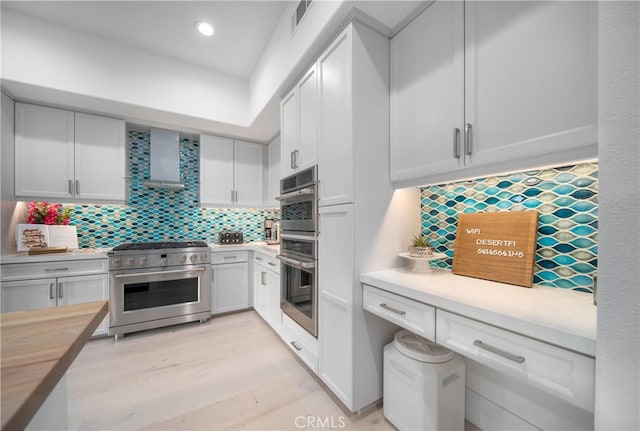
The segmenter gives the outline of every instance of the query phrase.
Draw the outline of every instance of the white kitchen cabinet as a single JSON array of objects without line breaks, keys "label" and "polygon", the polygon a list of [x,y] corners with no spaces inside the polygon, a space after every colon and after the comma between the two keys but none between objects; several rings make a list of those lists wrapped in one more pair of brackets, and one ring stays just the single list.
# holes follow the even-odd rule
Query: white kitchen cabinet
[{"label": "white kitchen cabinet", "polygon": [[[23,311],[40,308],[83,303],[109,299],[109,277],[106,271],[106,259],[14,264],[2,265],[3,278],[1,290],[2,303],[1,308],[2,312]],[[108,317],[103,320],[93,335],[103,335],[108,333]]]},{"label": "white kitchen cabinet", "polygon": [[319,376],[338,397],[349,406],[353,403],[353,368],[347,364],[353,364],[354,348],[354,334],[351,329],[353,316],[354,273],[354,224],[353,205],[339,205],[341,206],[321,207],[319,211],[319,229],[321,233],[318,246],[318,256],[319,268],[318,279],[319,293],[318,314],[319,318],[318,337],[320,348]]},{"label": "white kitchen cabinet", "polygon": [[418,223],[418,209],[393,210],[394,191],[388,179],[389,161],[389,39],[355,20],[342,31],[319,57],[317,64],[319,77],[319,116],[318,170],[319,186],[318,280],[318,307],[319,377],[351,411],[357,411],[382,398],[382,349],[392,338],[397,327],[386,322],[373,321],[362,309],[362,292],[356,274],[385,268],[393,263],[404,246],[397,238],[411,237],[407,230],[414,230]]},{"label": "white kitchen cabinet", "polygon": [[252,206],[263,206],[264,197],[264,145],[208,135],[200,135],[200,200],[202,205]]},{"label": "white kitchen cabinet", "polygon": [[317,158],[318,136],[317,126],[318,118],[318,78],[317,67],[315,63],[300,80],[295,87],[283,100],[281,107],[281,172],[283,177],[315,165]]},{"label": "white kitchen cabinet", "polygon": [[253,261],[253,306],[257,313],[278,333],[280,333],[282,321],[280,307],[280,289],[279,260],[264,254],[254,252]]},{"label": "white kitchen cabinet", "polygon": [[352,32],[348,31],[341,33],[321,56],[318,61],[319,79],[319,119],[318,174],[320,182],[319,193],[319,206],[353,203],[354,166],[352,130],[352,116],[358,114],[352,112],[354,106],[352,99],[352,85],[358,85],[358,81],[364,81],[377,78],[364,75],[354,79],[351,62],[356,61],[352,48]]},{"label": "white kitchen cabinet", "polygon": [[287,315],[282,313],[282,323],[280,335],[285,344],[315,373],[318,374],[318,359],[319,351],[318,340],[294,321]]},{"label": "white kitchen cabinet", "polygon": [[2,313],[9,312],[30,310],[49,307],[55,307],[57,304],[56,277],[47,279],[16,281],[3,282],[1,290],[2,294]]},{"label": "white kitchen cabinet", "polygon": [[20,103],[16,103],[15,152],[15,193],[16,197],[78,201],[110,201],[123,202],[125,198],[125,172],[126,154],[124,121],[35,105]]},{"label": "white kitchen cabinet", "polygon": [[249,298],[249,276],[248,251],[227,252],[215,252],[212,256],[212,263],[213,279],[212,283],[211,308],[212,315],[249,308],[251,304]]},{"label": "white kitchen cabinet", "polygon": [[391,40],[391,180],[398,186],[443,182],[553,164],[569,163],[597,157],[597,43],[597,4],[589,2],[435,2]]},{"label": "white kitchen cabinet", "polygon": [[75,113],[75,185],[74,189],[76,199],[95,201],[124,201],[126,189],[125,178],[126,151],[125,136],[125,122],[121,120],[79,113]]},{"label": "white kitchen cabinet", "polygon": [[280,194],[281,164],[280,158],[281,150],[281,140],[279,136],[270,142],[267,148],[267,174],[265,206],[279,208],[279,203],[276,199]]}]

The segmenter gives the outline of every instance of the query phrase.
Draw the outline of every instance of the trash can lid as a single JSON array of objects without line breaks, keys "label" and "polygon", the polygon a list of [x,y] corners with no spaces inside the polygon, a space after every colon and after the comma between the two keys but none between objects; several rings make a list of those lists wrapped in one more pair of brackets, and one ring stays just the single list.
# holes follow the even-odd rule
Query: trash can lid
[{"label": "trash can lid", "polygon": [[445,347],[432,342],[406,330],[401,330],[394,336],[394,345],[399,352],[411,358],[422,362],[433,363],[440,363],[448,361],[453,357],[454,353]]}]

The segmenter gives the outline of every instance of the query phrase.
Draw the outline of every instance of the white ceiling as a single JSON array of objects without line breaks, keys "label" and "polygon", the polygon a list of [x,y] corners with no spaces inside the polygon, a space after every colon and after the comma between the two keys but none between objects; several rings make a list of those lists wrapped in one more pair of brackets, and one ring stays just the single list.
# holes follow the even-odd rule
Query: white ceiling
[{"label": "white ceiling", "polygon": [[[113,1],[94,0],[74,1],[3,1],[2,7],[53,21],[78,30],[93,33],[105,38],[206,67],[243,79],[249,79],[288,1],[248,1],[244,0],[226,1]],[[421,1],[387,0],[351,1],[355,6],[393,30]],[[215,34],[208,38],[201,35],[195,30],[194,23],[198,20],[206,20],[214,26]]]},{"label": "white ceiling", "polygon": [[[247,80],[255,67],[286,5],[286,1],[86,1],[2,1],[2,7],[50,20],[79,30],[96,34],[105,38],[196,64]],[[193,25],[198,20],[206,20],[214,26],[215,34],[211,37],[201,36]]]}]

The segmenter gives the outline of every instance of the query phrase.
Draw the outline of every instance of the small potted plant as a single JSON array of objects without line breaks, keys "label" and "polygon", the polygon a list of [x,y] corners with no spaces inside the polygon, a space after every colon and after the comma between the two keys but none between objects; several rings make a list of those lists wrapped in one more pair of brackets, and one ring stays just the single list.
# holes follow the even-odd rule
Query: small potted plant
[{"label": "small potted plant", "polygon": [[415,235],[412,239],[412,244],[409,248],[409,255],[413,257],[429,257],[433,256],[433,247],[431,247],[424,236],[420,235]]}]

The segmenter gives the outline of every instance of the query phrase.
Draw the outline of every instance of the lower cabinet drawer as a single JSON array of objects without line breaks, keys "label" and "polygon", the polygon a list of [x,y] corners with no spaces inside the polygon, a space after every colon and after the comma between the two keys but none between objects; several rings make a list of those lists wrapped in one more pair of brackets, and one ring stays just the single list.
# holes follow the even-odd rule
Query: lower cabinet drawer
[{"label": "lower cabinet drawer", "polygon": [[33,263],[2,264],[2,280],[7,281],[42,278],[59,277],[94,274],[107,273],[107,258],[101,259],[82,259],[67,261],[57,261]]},{"label": "lower cabinet drawer", "polygon": [[235,251],[217,252],[217,251],[212,253],[212,264],[222,264],[231,263],[248,262],[248,251]]},{"label": "lower cabinet drawer", "polygon": [[318,374],[318,340],[309,334],[292,320],[283,313],[283,323],[281,335],[282,339],[315,374]]},{"label": "lower cabinet drawer", "polygon": [[558,347],[442,310],[437,310],[437,327],[436,342],[453,350],[467,357],[501,372],[523,379],[528,383],[544,390],[585,410],[593,412],[594,404],[595,359]]},{"label": "lower cabinet drawer", "polygon": [[431,306],[364,284],[363,293],[363,307],[364,309],[429,340],[434,341],[436,336],[435,331],[435,308]]}]

